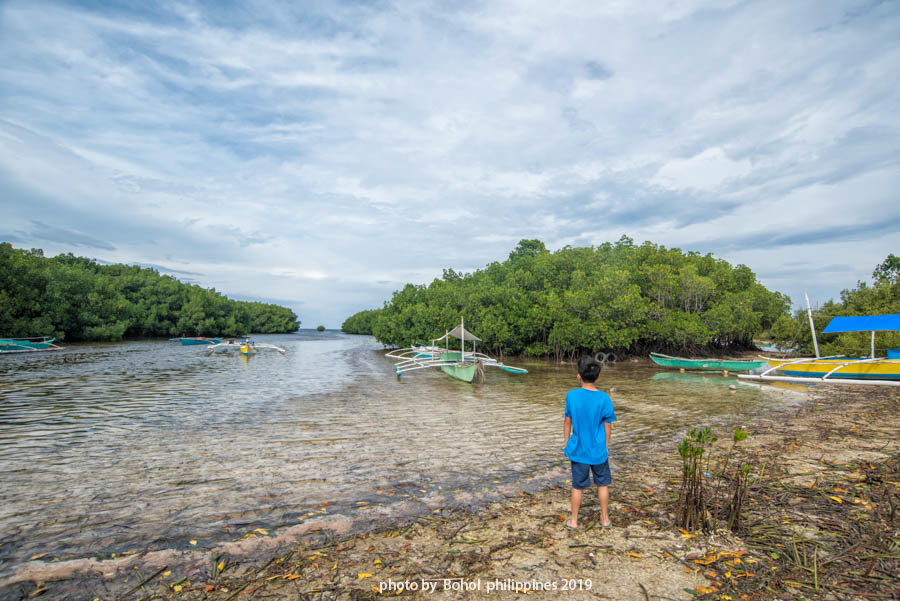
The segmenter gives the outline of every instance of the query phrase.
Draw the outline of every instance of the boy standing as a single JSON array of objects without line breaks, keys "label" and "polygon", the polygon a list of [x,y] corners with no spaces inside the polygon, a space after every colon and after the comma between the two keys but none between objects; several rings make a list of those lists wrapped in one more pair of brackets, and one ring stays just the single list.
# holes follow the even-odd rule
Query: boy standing
[{"label": "boy standing", "polygon": [[599,375],[602,365],[591,356],[582,356],[578,362],[578,379],[582,387],[568,391],[566,398],[564,429],[564,437],[567,442],[564,452],[571,461],[572,477],[572,487],[571,500],[572,514],[565,524],[570,529],[578,528],[578,514],[582,499],[582,491],[590,486],[590,476],[592,472],[594,484],[598,486],[598,496],[601,508],[601,525],[606,528],[611,527],[608,510],[610,476],[608,444],[611,433],[611,424],[616,418],[610,397],[604,392],[597,389],[594,383]]}]

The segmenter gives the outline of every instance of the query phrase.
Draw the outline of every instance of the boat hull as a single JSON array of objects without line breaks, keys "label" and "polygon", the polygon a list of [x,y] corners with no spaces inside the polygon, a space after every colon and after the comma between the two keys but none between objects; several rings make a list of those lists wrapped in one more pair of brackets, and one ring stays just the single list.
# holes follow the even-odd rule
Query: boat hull
[{"label": "boat hull", "polygon": [[179,340],[182,345],[204,345],[219,344],[222,340],[219,338],[215,338],[195,337],[193,338],[184,338],[170,339],[170,341]]},{"label": "boat hull", "polygon": [[447,362],[456,361],[456,363],[446,363],[441,366],[442,371],[455,378],[470,383],[474,380],[476,373],[477,363],[473,362],[461,362],[461,353],[457,352],[446,352],[441,354],[440,361]]},{"label": "boat hull", "polygon": [[63,348],[53,343],[57,339],[45,337],[46,338],[24,339],[0,339],[0,353],[4,354],[9,353],[16,353],[63,350]]},{"label": "boat hull", "polygon": [[658,365],[671,368],[707,370],[748,371],[759,368],[767,363],[763,360],[730,360],[708,359],[693,359],[683,358],[651,353],[650,358]]},{"label": "boat hull", "polygon": [[[841,367],[831,374],[827,379],[886,380],[895,380],[900,381],[900,359],[883,359],[871,362],[852,364]],[[842,364],[847,362],[848,358],[820,359],[811,359],[807,362],[791,364],[791,360],[770,359],[767,360],[770,367],[774,367],[779,374],[784,376],[795,377],[821,378]]]}]

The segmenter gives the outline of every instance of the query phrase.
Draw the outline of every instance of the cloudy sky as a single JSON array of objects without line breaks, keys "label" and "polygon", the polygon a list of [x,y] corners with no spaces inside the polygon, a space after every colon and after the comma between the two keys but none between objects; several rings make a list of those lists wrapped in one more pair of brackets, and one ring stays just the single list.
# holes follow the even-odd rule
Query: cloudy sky
[{"label": "cloudy sky", "polygon": [[15,0],[0,3],[0,240],[52,254],[70,252],[104,261],[145,264],[238,298],[272,300],[295,308],[305,327],[335,327],[356,310],[379,306],[406,282],[427,283],[447,267],[468,271],[505,258],[521,238],[540,238],[550,249],[615,241],[622,235],[748,264],[764,284],[801,302],[805,289],[817,304],[869,277],[875,265],[900,248],[900,6],[895,2],[712,1],[396,2],[58,2]]}]

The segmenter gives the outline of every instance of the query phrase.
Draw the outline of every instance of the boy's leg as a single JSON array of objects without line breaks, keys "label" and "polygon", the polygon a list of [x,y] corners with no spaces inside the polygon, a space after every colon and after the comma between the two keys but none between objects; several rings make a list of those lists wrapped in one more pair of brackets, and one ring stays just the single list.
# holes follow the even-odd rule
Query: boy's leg
[{"label": "boy's leg", "polygon": [[611,522],[608,514],[609,486],[600,486],[598,489],[598,497],[600,502],[601,512],[601,526],[607,526],[611,524]]},{"label": "boy's leg", "polygon": [[601,512],[601,525],[605,527],[610,526],[611,522],[608,514],[609,486],[611,483],[611,473],[608,461],[592,467],[594,483],[598,486],[598,498],[600,502]]},{"label": "boy's leg", "polygon": [[571,518],[565,523],[572,528],[578,528],[578,516],[583,494],[581,489],[578,489],[573,487],[571,495]]},{"label": "boy's leg", "polygon": [[590,485],[590,466],[573,461],[571,462],[572,472],[572,482],[571,505],[572,513],[570,518],[566,521],[566,525],[571,528],[578,528],[578,515],[583,495],[582,490]]}]

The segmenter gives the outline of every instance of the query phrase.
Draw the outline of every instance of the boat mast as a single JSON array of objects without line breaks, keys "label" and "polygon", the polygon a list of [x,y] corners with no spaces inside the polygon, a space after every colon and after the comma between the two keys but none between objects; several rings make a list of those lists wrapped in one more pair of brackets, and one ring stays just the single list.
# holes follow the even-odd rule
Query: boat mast
[{"label": "boat mast", "polygon": [[814,345],[816,358],[820,358],[819,348],[818,346],[816,334],[815,327],[811,311],[810,301],[806,292],[805,296],[807,307],[808,317],[811,329],[812,337]]},{"label": "boat mast", "polygon": [[461,333],[460,331],[461,339],[461,355],[460,360],[463,361],[464,359],[464,339],[465,333],[464,322],[464,318],[465,317],[461,316]]}]

